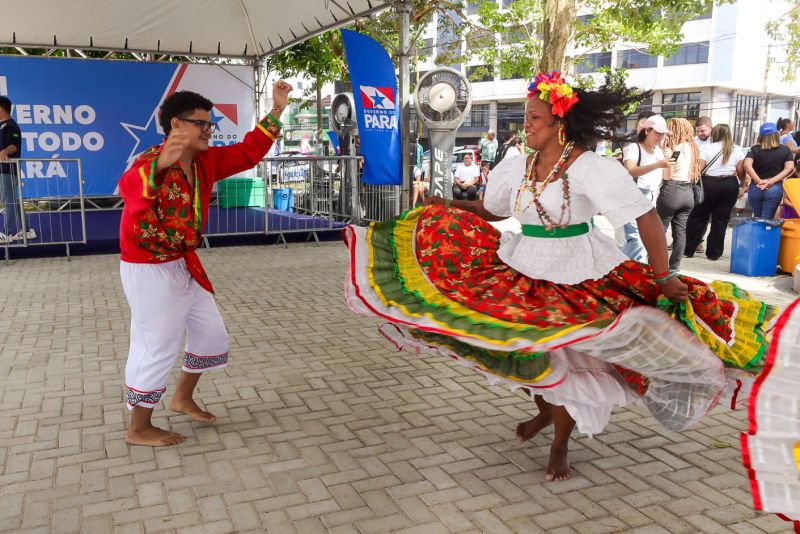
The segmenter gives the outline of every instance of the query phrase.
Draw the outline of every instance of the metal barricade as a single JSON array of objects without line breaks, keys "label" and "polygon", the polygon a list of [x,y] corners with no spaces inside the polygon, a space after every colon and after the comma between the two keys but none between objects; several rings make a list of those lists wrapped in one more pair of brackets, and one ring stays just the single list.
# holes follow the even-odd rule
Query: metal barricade
[{"label": "metal barricade", "polygon": [[316,231],[337,229],[349,224],[364,224],[370,221],[379,221],[391,218],[399,213],[399,186],[372,186],[361,183],[361,158],[357,156],[336,156],[330,157],[308,156],[279,156],[265,159],[261,162],[260,175],[268,177],[266,233],[271,234],[280,234],[296,232],[308,232],[316,238]]},{"label": "metal barricade", "polygon": [[3,212],[0,221],[0,246],[5,248],[5,260],[8,261],[10,248],[46,245],[64,245],[69,258],[71,243],[86,243],[86,223],[81,160],[72,158],[63,159],[21,158],[0,164],[0,200],[3,204]]},{"label": "metal barricade", "polygon": [[215,186],[216,193],[211,199],[204,233],[205,237],[255,234],[263,234],[266,230],[266,187],[264,178],[236,177],[232,177],[219,181]]}]

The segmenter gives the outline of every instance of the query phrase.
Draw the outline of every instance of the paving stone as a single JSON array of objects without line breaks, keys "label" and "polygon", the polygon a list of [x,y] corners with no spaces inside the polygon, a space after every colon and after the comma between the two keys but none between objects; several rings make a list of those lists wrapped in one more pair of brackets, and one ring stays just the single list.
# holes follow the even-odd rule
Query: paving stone
[{"label": "paving stone", "polygon": [[[617,532],[784,532],[789,526],[774,515],[755,512],[739,454],[738,433],[745,427],[746,413],[718,407],[695,428],[682,433],[668,432],[638,409],[616,410],[606,431],[592,439],[577,436],[572,445],[573,478],[561,484],[543,480],[551,430],[522,445],[513,441],[514,424],[536,412],[528,397],[489,385],[478,375],[443,358],[394,351],[377,330],[378,321],[353,315],[344,305],[341,286],[347,256],[342,244],[222,247],[199,251],[217,289],[217,301],[230,332],[231,366],[201,379],[197,396],[219,419],[214,425],[200,425],[159,405],[154,412],[154,423],[188,435],[186,442],[171,448],[130,447],[124,441],[129,415],[123,403],[123,378],[130,318],[119,282],[117,255],[17,260],[0,267],[0,415],[0,531],[144,534],[154,532],[253,532],[361,534],[394,531],[408,533],[546,532],[550,534]],[[779,306],[791,302],[791,278],[756,279],[726,273],[725,262],[685,259],[681,272],[704,280],[725,279]],[[167,388],[174,393],[178,361]]]}]

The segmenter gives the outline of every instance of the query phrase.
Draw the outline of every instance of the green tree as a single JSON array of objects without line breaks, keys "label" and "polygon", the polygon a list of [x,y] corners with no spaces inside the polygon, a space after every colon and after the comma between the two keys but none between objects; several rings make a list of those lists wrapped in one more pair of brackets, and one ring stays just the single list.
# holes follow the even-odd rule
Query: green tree
[{"label": "green tree", "polygon": [[[671,55],[676,51],[683,38],[681,28],[685,22],[710,10],[714,3],[729,3],[734,0],[641,0],[581,0],[580,7],[593,15],[578,18],[579,0],[514,0],[505,10],[493,1],[483,2],[478,9],[479,23],[462,30],[468,32],[482,32],[490,37],[479,46],[468,48],[467,53],[499,69],[501,76],[508,77],[521,75],[530,76],[531,72],[557,70],[563,70],[567,62],[566,52],[569,42],[593,50],[609,51],[618,41],[635,43],[652,55]],[[500,35],[500,44],[495,41],[494,35]]]},{"label": "green tree", "polygon": [[795,1],[790,7],[789,11],[783,15],[772,20],[767,26],[767,31],[770,37],[781,47],[785,48],[785,57],[780,66],[784,81],[795,81],[797,73],[800,68],[800,3]]}]

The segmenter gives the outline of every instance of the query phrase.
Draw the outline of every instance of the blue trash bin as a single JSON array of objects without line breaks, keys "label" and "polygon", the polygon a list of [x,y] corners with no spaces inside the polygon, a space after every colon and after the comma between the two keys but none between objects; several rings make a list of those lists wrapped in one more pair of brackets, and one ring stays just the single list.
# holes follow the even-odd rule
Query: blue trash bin
[{"label": "blue trash bin", "polygon": [[748,276],[775,276],[777,268],[779,245],[780,245],[782,220],[751,219],[741,219],[736,222],[733,230],[732,247],[730,267],[731,272]]},{"label": "blue trash bin", "polygon": [[293,189],[289,188],[272,188],[273,198],[273,208],[284,211],[289,211],[293,209]]}]

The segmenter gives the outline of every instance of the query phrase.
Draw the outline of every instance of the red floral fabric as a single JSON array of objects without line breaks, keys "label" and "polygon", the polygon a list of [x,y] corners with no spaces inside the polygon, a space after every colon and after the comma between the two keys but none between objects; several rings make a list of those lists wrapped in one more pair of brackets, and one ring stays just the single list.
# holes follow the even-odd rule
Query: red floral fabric
[{"label": "red floral fabric", "polygon": [[152,147],[139,156],[130,169],[123,174],[119,182],[120,195],[125,202],[120,229],[121,260],[134,263],[159,263],[185,258],[188,270],[203,288],[214,291],[195,251],[202,239],[202,229],[208,215],[210,199],[214,182],[252,168],[259,163],[271,146],[279,130],[264,119],[239,143],[222,147],[209,147],[207,151],[196,153],[193,163],[199,191],[195,192],[195,186],[177,163],[159,173],[155,174],[155,163],[161,153],[162,146]]},{"label": "red floral fabric", "polygon": [[[500,233],[482,218],[463,210],[430,205],[422,213],[417,229],[417,260],[432,284],[449,298],[465,306],[498,319],[542,327],[578,325],[612,318],[631,306],[641,305],[656,306],[662,295],[649,266],[633,261],[625,261],[601,279],[585,281],[575,285],[556,284],[545,280],[534,280],[516,271],[502,262],[497,255]],[[682,280],[689,286],[689,296],[696,314],[723,339],[729,340],[731,336],[730,318],[735,310],[730,302],[718,300],[713,291],[701,281],[681,276]]]}]

